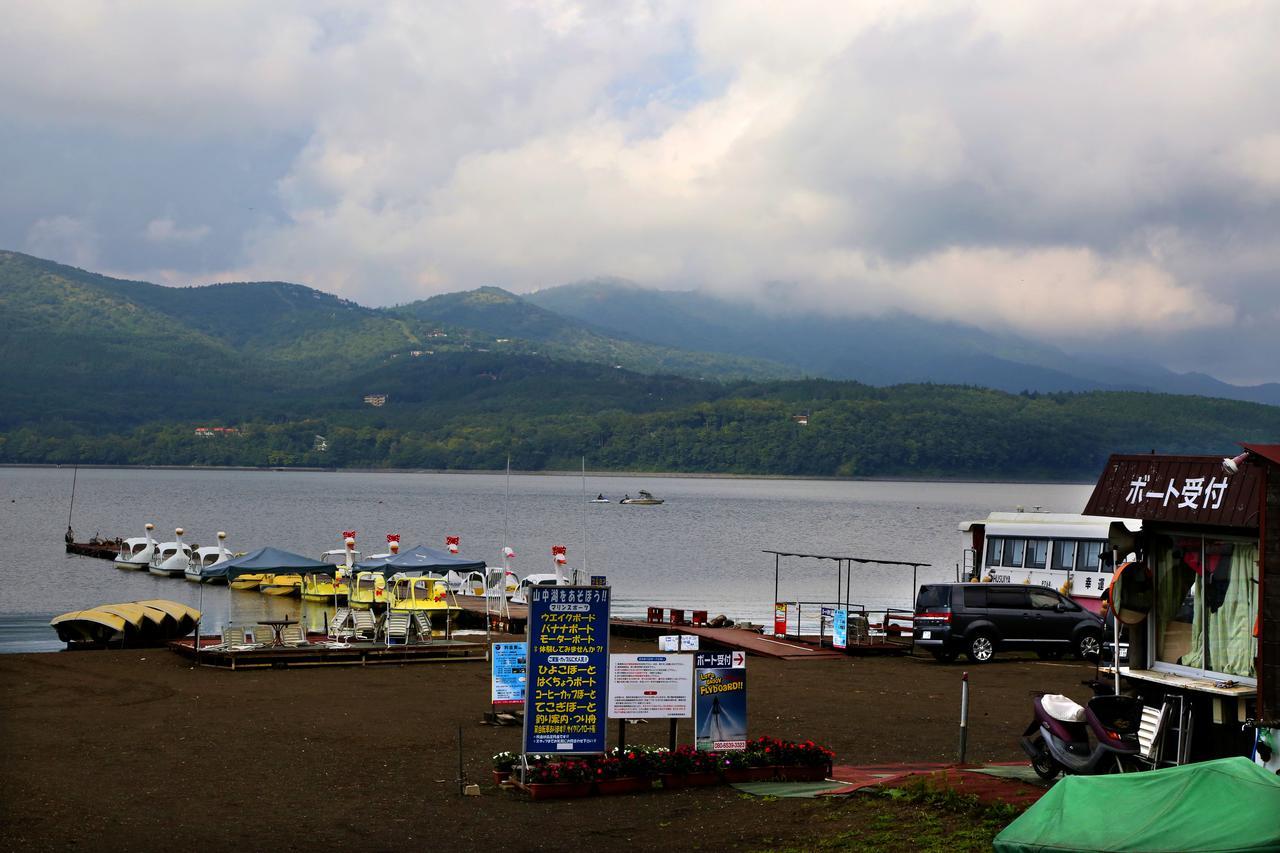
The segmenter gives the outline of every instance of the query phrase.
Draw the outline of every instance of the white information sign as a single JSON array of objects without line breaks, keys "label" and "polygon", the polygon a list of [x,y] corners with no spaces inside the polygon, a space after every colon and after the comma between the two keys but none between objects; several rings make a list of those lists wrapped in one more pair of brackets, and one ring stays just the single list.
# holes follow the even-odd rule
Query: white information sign
[{"label": "white information sign", "polygon": [[610,656],[608,707],[608,717],[612,719],[637,719],[688,718],[692,716],[693,656],[674,654],[615,654]]},{"label": "white information sign", "polygon": [[658,647],[660,651],[669,652],[675,652],[680,650],[680,635],[662,635],[658,637]]},{"label": "white information sign", "polygon": [[680,635],[679,651],[699,651],[699,635]]}]

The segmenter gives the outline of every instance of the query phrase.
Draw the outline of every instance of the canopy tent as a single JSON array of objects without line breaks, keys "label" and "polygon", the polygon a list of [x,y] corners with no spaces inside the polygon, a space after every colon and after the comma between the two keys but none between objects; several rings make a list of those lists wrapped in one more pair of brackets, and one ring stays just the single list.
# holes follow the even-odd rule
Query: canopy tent
[{"label": "canopy tent", "polygon": [[1280,849],[1280,778],[1244,757],[1233,757],[1146,772],[1103,776],[1066,776],[994,839],[994,849],[1003,853],[1030,851],[1232,851]]},{"label": "canopy tent", "polygon": [[334,565],[273,547],[265,547],[241,556],[216,563],[200,571],[202,578],[224,577],[230,580],[245,574],[253,574],[266,572],[279,573],[284,571],[301,572],[315,572],[320,571],[332,574]]},{"label": "canopy tent", "polygon": [[355,571],[382,571],[389,576],[398,572],[409,574],[457,572],[464,573],[471,571],[483,572],[486,568],[486,563],[482,560],[472,560],[425,546],[420,545],[395,555],[383,558],[373,558],[359,562],[355,566]]}]

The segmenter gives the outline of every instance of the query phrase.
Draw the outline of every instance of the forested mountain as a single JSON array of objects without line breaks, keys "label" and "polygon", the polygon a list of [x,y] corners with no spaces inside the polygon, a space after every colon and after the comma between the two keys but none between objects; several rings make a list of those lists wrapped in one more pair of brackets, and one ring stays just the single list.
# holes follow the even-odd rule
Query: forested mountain
[{"label": "forested mountain", "polygon": [[1135,390],[1210,396],[1280,405],[1280,383],[1238,387],[1199,373],[1178,374],[1155,365],[1114,364],[1102,359],[1075,358],[1053,347],[1008,334],[998,335],[960,324],[935,322],[900,313],[877,317],[854,318],[798,313],[782,314],[693,292],[657,291],[616,279],[601,279],[546,289],[526,296],[528,300],[554,312],[576,318],[612,332],[623,329],[637,338],[676,348],[696,348],[724,354],[748,354],[793,367],[809,375],[884,385],[917,382],[975,385],[1011,391]]},{"label": "forested mountain", "polygon": [[[733,365],[768,372],[766,362],[727,359],[614,336],[491,287],[385,310],[368,309],[296,284],[252,283],[177,289],[115,280],[18,254],[0,251],[0,359],[0,462],[444,468],[500,468],[508,455],[523,470],[575,468],[583,456],[597,469],[835,476],[1091,478],[1110,452],[1149,451],[1229,454],[1237,441],[1274,441],[1280,434],[1280,408],[1240,402],[1145,393],[1021,393],[922,383],[887,387],[818,379],[705,379],[697,367],[703,358],[712,376],[733,376]],[[690,309],[643,322],[639,303],[634,310],[640,329],[710,321]],[[679,361],[691,376],[620,367],[623,356],[641,363]]]},{"label": "forested mountain", "polygon": [[583,321],[547,310],[521,297],[496,287],[483,287],[472,291],[445,294],[398,307],[395,311],[420,322],[446,328],[470,330],[492,338],[517,339],[541,345],[541,351],[559,358],[612,364],[647,373],[672,373],[686,376],[725,379],[748,378],[797,378],[803,374],[799,369],[743,354],[711,354],[698,347],[676,347],[636,339],[624,329],[604,330]]}]

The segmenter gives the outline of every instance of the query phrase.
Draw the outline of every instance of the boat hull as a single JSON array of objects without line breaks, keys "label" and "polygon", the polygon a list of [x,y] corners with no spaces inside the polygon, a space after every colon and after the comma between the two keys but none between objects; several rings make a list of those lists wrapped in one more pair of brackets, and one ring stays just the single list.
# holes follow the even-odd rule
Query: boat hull
[{"label": "boat hull", "polygon": [[145,562],[136,562],[125,560],[116,560],[114,563],[117,569],[132,571],[141,571],[149,569],[150,565],[149,561]]}]

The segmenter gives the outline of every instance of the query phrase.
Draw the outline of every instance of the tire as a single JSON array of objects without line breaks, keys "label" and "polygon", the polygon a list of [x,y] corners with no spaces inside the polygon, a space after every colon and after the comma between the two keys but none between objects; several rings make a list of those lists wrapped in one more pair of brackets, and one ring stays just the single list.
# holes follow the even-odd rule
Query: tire
[{"label": "tire", "polygon": [[1080,659],[1087,659],[1092,656],[1096,658],[1101,656],[1102,648],[1102,638],[1099,633],[1092,631],[1086,631],[1077,638],[1074,649],[1076,657]]},{"label": "tire", "polygon": [[932,649],[930,653],[937,662],[947,664],[954,662],[958,655],[958,651],[947,649]]},{"label": "tire", "polygon": [[978,631],[969,640],[966,656],[972,663],[979,664],[988,662],[994,657],[995,649],[995,640],[988,634]]},{"label": "tire", "polygon": [[1038,650],[1036,653],[1039,659],[1049,661],[1062,659],[1063,655],[1063,650],[1059,649],[1046,649],[1044,650]]},{"label": "tire", "polygon": [[1039,752],[1031,761],[1032,768],[1039,778],[1046,781],[1054,779],[1061,772],[1061,767],[1052,756],[1041,739],[1039,743]]}]

